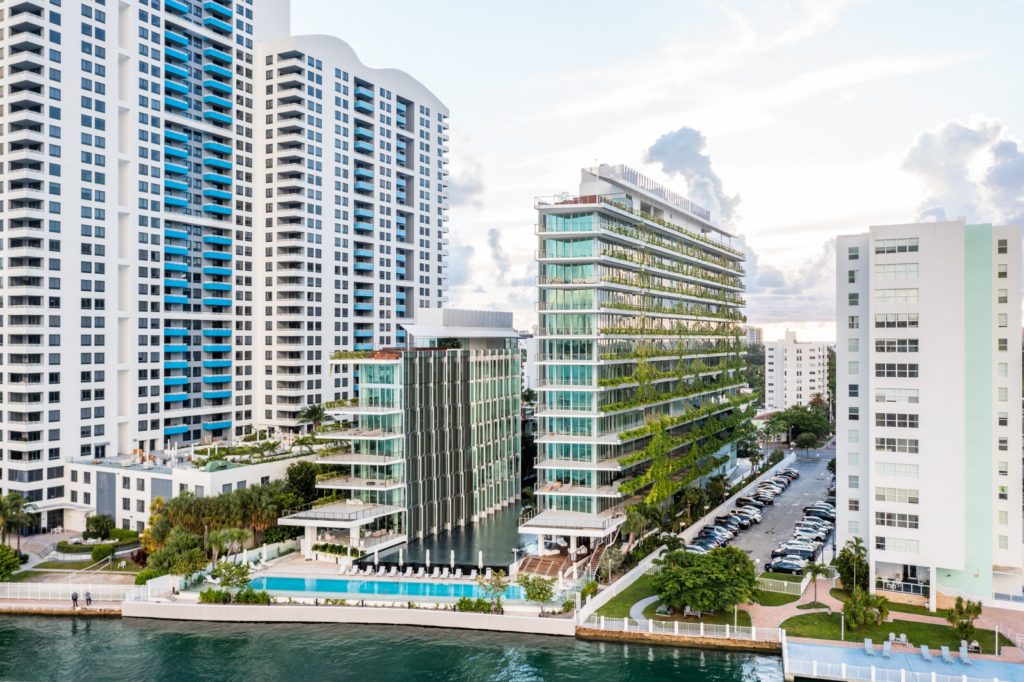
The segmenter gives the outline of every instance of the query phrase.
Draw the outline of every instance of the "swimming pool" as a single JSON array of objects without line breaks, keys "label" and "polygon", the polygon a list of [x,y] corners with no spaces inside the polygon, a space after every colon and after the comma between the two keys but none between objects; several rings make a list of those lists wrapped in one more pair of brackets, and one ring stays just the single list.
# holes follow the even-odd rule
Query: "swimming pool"
[{"label": "swimming pool", "polygon": [[[276,592],[302,592],[311,594],[332,595],[351,597],[379,597],[457,599],[465,597],[472,598],[485,598],[485,594],[477,584],[470,582],[460,583],[368,580],[333,578],[264,576],[251,580],[250,585],[255,589]],[[522,588],[513,584],[506,589],[504,599],[509,600],[524,600]]]}]

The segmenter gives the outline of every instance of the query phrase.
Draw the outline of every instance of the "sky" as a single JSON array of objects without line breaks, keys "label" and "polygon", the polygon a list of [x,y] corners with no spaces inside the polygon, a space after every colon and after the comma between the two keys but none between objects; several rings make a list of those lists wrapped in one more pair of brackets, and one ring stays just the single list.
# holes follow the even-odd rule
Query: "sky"
[{"label": "sky", "polygon": [[292,31],[296,34],[326,33],[348,41],[368,66],[403,69],[436,93],[451,111],[451,306],[513,310],[518,329],[536,326],[535,197],[577,191],[580,168],[600,163],[626,163],[710,209],[718,222],[738,236],[747,251],[747,317],[772,341],[790,327],[804,340],[834,340],[834,238],[875,225],[960,217],[976,222],[1014,222],[1024,218],[1024,98],[1019,66],[1024,63],[1024,0],[921,1],[893,0],[776,0],[732,2],[668,0],[536,2],[292,0]]}]

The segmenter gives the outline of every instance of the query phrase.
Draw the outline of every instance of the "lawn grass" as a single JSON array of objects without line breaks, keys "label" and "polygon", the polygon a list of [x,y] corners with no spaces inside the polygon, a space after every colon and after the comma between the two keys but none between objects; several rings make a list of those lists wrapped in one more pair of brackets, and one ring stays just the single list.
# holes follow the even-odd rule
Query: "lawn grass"
[{"label": "lawn grass", "polygon": [[[880,625],[867,625],[855,630],[847,628],[845,641],[860,642],[869,637],[876,643],[880,643],[888,638],[889,633],[905,633],[909,641],[915,646],[926,645],[935,650],[945,645],[956,651],[960,645],[960,637],[950,625],[895,620],[891,622],[884,622]],[[780,627],[786,630],[787,636],[834,640],[840,640],[841,619],[838,613],[814,613],[795,616],[783,622]],[[973,638],[981,645],[982,653],[994,653],[994,631],[977,629]],[[1014,645],[1001,635],[1001,644],[1010,646]]]},{"label": "lawn grass", "polygon": [[676,614],[669,616],[656,615],[655,611],[659,607],[657,602],[647,606],[643,612],[645,618],[658,621],[669,622],[675,621],[693,623],[720,624],[737,625],[743,627],[750,627],[752,622],[749,613],[741,609],[734,615],[732,611],[710,614],[703,614],[700,618],[686,617]]},{"label": "lawn grass", "polygon": [[804,575],[795,575],[787,573],[774,573],[765,571],[760,574],[760,578],[775,580],[798,583],[802,582]]},{"label": "lawn grass", "polygon": [[43,569],[55,569],[80,570],[92,566],[95,562],[90,559],[71,561],[48,561],[37,564],[34,568]]},{"label": "lawn grass", "polygon": [[12,577],[6,582],[24,582],[35,576],[44,574],[43,572],[31,570],[24,570],[13,574]]},{"label": "lawn grass", "polygon": [[818,609],[825,608],[830,608],[827,604],[815,601],[799,605],[795,608],[802,610]]},{"label": "lawn grass", "polygon": [[[929,611],[926,606],[906,604],[889,601],[889,610],[894,612],[907,613],[928,616],[938,617],[942,618],[945,615],[943,610],[938,610],[935,612]],[[849,600],[849,594],[840,588],[831,588],[830,595],[843,602]]]},{"label": "lawn grass", "polygon": [[645,574],[610,600],[596,611],[596,615],[602,615],[608,617],[621,618],[628,617],[630,609],[637,601],[655,595],[656,591],[653,584],[653,577]]},{"label": "lawn grass", "polygon": [[762,590],[755,590],[752,600],[760,605],[768,607],[780,606],[792,603],[801,598],[797,595],[793,595]]}]

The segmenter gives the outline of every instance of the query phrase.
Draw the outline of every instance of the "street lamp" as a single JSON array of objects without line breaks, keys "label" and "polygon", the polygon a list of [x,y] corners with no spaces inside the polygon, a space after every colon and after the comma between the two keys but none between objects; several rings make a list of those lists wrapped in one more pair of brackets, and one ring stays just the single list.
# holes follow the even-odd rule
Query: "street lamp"
[{"label": "street lamp", "polygon": [[841,619],[841,641],[845,641],[845,613],[841,611],[840,613]]}]

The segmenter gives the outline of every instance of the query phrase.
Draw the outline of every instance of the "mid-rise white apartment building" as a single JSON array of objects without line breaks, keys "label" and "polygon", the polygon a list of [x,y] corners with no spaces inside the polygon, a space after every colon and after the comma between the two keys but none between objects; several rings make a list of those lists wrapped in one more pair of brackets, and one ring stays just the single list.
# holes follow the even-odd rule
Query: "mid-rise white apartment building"
[{"label": "mid-rise white apartment building", "polygon": [[353,397],[358,389],[352,371],[328,374],[330,351],[395,344],[401,335],[396,323],[417,309],[441,307],[446,283],[447,108],[418,82],[399,71],[368,69],[341,40],[319,36],[290,38],[288,0],[69,0],[4,2],[0,19],[0,335],[0,446],[3,492],[17,491],[36,507],[36,527],[64,526],[64,513],[88,510],[67,495],[68,464],[121,455],[152,456],[189,444],[236,439],[258,427],[299,431],[298,412],[307,404]]},{"label": "mid-rise white apartment building", "polygon": [[827,395],[828,378],[827,373],[828,344],[796,341],[796,332],[787,330],[783,340],[765,343],[765,408],[769,411],[781,411],[796,405],[806,405],[816,394]]},{"label": "mid-rise white apartment building", "polygon": [[742,328],[745,340],[745,345],[750,346],[763,345],[763,328],[755,326],[744,325]]},{"label": "mid-rise white apartment building", "polygon": [[868,233],[840,238],[837,245],[837,489],[839,543],[860,536],[868,549],[871,588],[926,596],[933,609],[962,594],[995,606],[1010,596],[1021,599],[1024,552],[1021,504],[1021,232],[1018,226],[967,225],[961,221],[871,227]]}]

